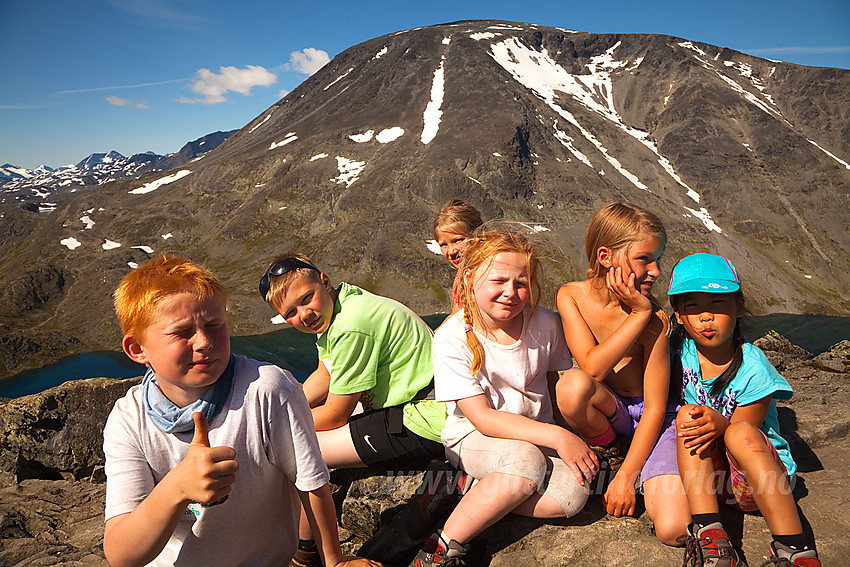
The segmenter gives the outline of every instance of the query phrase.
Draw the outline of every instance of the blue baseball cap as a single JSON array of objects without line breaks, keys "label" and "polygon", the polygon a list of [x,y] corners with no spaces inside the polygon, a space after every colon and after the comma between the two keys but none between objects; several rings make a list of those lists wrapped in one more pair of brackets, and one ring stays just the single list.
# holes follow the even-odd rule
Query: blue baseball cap
[{"label": "blue baseball cap", "polygon": [[737,271],[731,262],[726,257],[704,253],[695,253],[680,260],[674,267],[671,274],[668,296],[692,292],[711,293],[731,293],[740,290],[740,281]]}]

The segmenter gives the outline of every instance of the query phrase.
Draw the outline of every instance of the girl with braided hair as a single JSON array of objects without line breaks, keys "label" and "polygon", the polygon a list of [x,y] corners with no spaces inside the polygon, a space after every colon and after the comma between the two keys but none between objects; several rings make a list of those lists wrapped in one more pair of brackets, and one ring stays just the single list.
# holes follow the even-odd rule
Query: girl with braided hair
[{"label": "girl with braided hair", "polygon": [[552,400],[560,369],[573,374],[572,363],[556,314],[538,305],[540,294],[540,262],[531,242],[520,233],[480,229],[468,241],[461,266],[461,309],[449,317],[436,331],[433,345],[436,399],[448,402],[449,415],[441,435],[449,462],[478,480],[466,493],[445,524],[428,539],[414,561],[416,567],[439,565],[465,565],[464,559],[473,538],[510,512],[538,518],[571,517],[580,511],[588,498],[589,484],[598,469],[598,459],[582,439],[556,423]]}]

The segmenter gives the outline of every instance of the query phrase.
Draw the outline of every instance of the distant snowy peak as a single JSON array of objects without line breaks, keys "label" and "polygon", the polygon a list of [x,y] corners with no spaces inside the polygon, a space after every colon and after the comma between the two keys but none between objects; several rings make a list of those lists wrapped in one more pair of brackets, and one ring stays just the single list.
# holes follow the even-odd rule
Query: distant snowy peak
[{"label": "distant snowy peak", "polygon": [[175,168],[216,148],[228,138],[234,131],[224,132],[219,131],[190,142],[186,143],[180,151],[162,156],[150,151],[126,157],[114,150],[107,153],[95,153],[74,164],[54,169],[44,165],[32,170],[9,164],[0,165],[0,190],[9,193],[14,193],[18,199],[37,199],[42,201],[51,195],[53,191],[91,185],[97,185],[119,179],[138,178],[144,173]]},{"label": "distant snowy peak", "polygon": [[93,168],[101,164],[111,164],[120,160],[124,160],[126,158],[121,154],[113,150],[105,154],[101,153],[92,154],[75,165],[79,169],[88,169]]}]

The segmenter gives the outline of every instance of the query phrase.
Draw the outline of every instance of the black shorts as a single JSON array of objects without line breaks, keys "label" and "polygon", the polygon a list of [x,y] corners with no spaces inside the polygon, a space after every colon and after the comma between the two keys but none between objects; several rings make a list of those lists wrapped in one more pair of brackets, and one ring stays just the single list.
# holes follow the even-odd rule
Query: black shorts
[{"label": "black shorts", "polygon": [[446,460],[443,444],[421,437],[403,425],[403,415],[401,405],[369,411],[352,417],[348,424],[355,450],[363,463],[372,466],[425,465],[433,459]]}]

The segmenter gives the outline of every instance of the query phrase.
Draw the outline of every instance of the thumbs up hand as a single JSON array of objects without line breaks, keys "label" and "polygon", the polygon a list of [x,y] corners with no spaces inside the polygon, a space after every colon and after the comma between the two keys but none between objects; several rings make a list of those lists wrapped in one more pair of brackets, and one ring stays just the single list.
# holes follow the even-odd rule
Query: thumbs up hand
[{"label": "thumbs up hand", "polygon": [[230,493],[238,466],[234,449],[224,446],[210,448],[209,435],[209,425],[203,414],[197,412],[192,415],[195,423],[195,432],[186,455],[179,465],[169,473],[175,475],[174,481],[184,500],[204,504],[216,503]]}]

